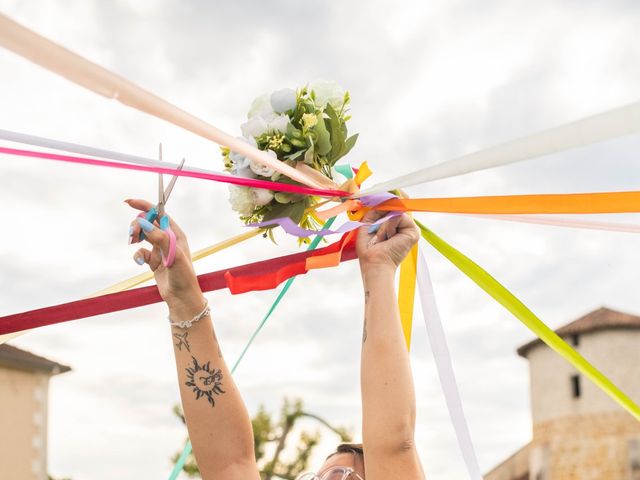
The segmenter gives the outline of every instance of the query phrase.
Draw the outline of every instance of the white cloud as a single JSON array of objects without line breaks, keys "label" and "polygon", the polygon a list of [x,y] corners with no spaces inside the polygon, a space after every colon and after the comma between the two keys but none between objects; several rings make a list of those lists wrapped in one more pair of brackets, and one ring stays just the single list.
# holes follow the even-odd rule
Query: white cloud
[{"label": "white cloud", "polygon": [[[369,160],[379,181],[486,146],[635,100],[640,52],[634,37],[639,10],[633,2],[538,2],[534,10],[527,2],[414,2],[391,6],[388,2],[311,4],[296,2],[233,2],[217,5],[200,2],[13,2],[7,3],[3,12],[235,135],[254,95],[321,77],[334,78],[351,90],[354,117],[350,130],[362,133],[350,161]],[[165,460],[181,446],[184,432],[170,410],[179,397],[163,306],[157,306],[45,328],[20,338],[14,344],[74,366],[74,372],[54,379],[51,391],[50,468],[53,474],[87,479],[166,477],[170,467]],[[141,271],[130,259],[135,249],[125,244],[131,214],[121,200],[133,196],[154,198],[156,178],[6,157],[1,158],[4,236],[0,242],[2,313],[10,313],[75,299]],[[283,395],[303,396],[309,409],[360,431],[358,359],[361,301],[356,263],[300,277],[240,366],[236,378],[252,413],[261,402],[276,411]],[[425,214],[424,221],[506,284],[552,326],[558,326],[601,304],[640,312],[634,293],[636,242],[631,235],[581,231]],[[471,429],[485,471],[526,442],[529,436],[527,363],[515,355],[514,348],[532,337],[526,329],[430,249],[426,249]],[[187,157],[190,164],[219,170],[220,154],[216,145],[72,85],[5,51],[1,51],[0,127],[152,157],[162,140],[167,158]],[[637,136],[490,171],[415,187],[409,192],[422,196],[635,189]],[[418,316],[413,354],[418,406],[417,439],[429,477],[438,480],[463,478],[464,473]],[[237,233],[242,229],[227,204],[227,187],[180,178],[168,208],[188,233],[194,250]],[[218,291],[209,295],[226,360],[231,364],[276,294],[270,291],[238,296]],[[278,247],[260,238],[200,263],[200,272],[295,251],[294,242],[284,238]],[[336,441],[327,435],[314,461],[319,462]]]}]

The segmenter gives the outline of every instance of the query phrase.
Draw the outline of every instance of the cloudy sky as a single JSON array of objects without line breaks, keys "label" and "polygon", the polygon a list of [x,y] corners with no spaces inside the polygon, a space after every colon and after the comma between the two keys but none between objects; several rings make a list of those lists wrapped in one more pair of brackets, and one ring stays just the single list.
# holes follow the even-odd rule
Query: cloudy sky
[{"label": "cloudy sky", "polygon": [[[335,79],[351,92],[353,118],[349,128],[361,136],[349,159],[354,164],[368,159],[378,182],[471,151],[639,99],[640,51],[637,40],[640,5],[630,1],[521,1],[341,2],[69,1],[3,1],[0,10],[25,25],[141,85],[228,132],[237,134],[253,97],[283,87],[298,87],[315,78]],[[178,391],[165,306],[155,306],[44,328],[13,341],[15,345],[73,366],[73,371],[51,381],[49,463],[51,474],[82,480],[164,478],[170,471],[169,457],[180,448],[186,432],[171,413]],[[131,258],[135,248],[125,244],[131,213],[121,200],[130,197],[154,198],[156,179],[152,174],[115,172],[0,156],[2,232],[0,239],[0,315],[77,299],[141,271]],[[303,398],[309,410],[349,427],[359,436],[359,353],[362,301],[356,263],[300,277],[238,369],[236,379],[252,414],[261,403],[276,411],[284,395]],[[637,313],[637,239],[631,234],[584,231],[425,214],[419,218],[501,280],[551,326],[556,327],[602,305]],[[430,248],[425,247],[471,431],[482,468],[486,471],[530,440],[527,364],[514,351],[533,335]],[[186,156],[189,165],[220,170],[218,147],[192,134],[88,92],[6,51],[0,51],[0,128],[152,157],[163,141],[166,160]],[[506,167],[410,188],[411,196],[578,192],[638,189],[638,135]],[[413,362],[418,402],[417,442],[429,479],[454,480],[465,476],[418,310],[414,330]],[[178,181],[169,206],[197,249],[238,233],[243,229],[227,203],[226,186],[184,178]],[[227,362],[232,363],[274,298],[275,291],[234,296],[219,292],[208,295]],[[295,244],[281,235],[278,247],[260,237],[197,264],[199,273],[295,251]],[[328,453],[337,440],[326,432],[316,461]]]}]

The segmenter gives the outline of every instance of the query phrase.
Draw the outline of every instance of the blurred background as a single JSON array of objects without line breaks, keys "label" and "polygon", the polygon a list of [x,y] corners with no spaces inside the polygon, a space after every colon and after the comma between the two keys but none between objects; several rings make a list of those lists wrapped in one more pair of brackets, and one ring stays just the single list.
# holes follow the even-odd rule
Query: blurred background
[{"label": "blurred background", "polygon": [[[631,1],[550,1],[312,2],[257,2],[48,0],[26,2],[2,0],[0,11],[26,26],[142,86],[231,134],[238,135],[253,97],[284,87],[297,88],[318,77],[337,81],[352,94],[350,132],[361,134],[348,159],[353,165],[367,159],[374,172],[372,184],[488,146],[637,100],[640,76],[639,5]],[[51,380],[48,393],[48,432],[35,451],[46,452],[48,472],[55,478],[107,480],[168,477],[172,456],[183,447],[186,430],[172,409],[179,399],[166,307],[156,305],[39,329],[10,342],[14,346],[73,369]],[[156,198],[156,176],[0,156],[2,235],[0,239],[0,315],[75,300],[142,271],[131,259],[136,247],[127,245],[127,228],[134,214],[122,201],[126,198]],[[360,438],[359,357],[363,303],[357,264],[351,262],[299,278],[239,367],[235,377],[252,416],[262,405],[277,418],[284,397],[303,400],[305,409]],[[577,230],[422,213],[418,218],[493,274],[554,329],[603,306],[640,314],[637,290],[638,240],[631,234]],[[532,439],[528,365],[514,350],[533,338],[531,333],[432,249],[425,248],[470,427],[483,472],[489,470]],[[218,145],[85,90],[4,50],[0,50],[0,128],[154,158],[160,141],[168,161],[187,157],[187,165],[222,171]],[[637,190],[639,135],[408,189],[412,197]],[[460,479],[466,475],[446,409],[418,307],[414,321],[412,356],[418,407],[417,441],[427,476],[435,480]],[[168,210],[188,234],[192,248],[201,248],[241,232],[243,226],[229,206],[226,185],[181,177],[172,195]],[[231,364],[275,297],[275,290],[234,296],[225,291],[208,294],[225,359]],[[297,251],[297,244],[280,233],[277,245],[259,237],[196,264],[199,273]],[[302,418],[295,428],[323,433],[310,465],[318,466],[341,439],[311,418]],[[635,214],[614,219],[638,222]],[[47,363],[44,372],[65,369]]]}]

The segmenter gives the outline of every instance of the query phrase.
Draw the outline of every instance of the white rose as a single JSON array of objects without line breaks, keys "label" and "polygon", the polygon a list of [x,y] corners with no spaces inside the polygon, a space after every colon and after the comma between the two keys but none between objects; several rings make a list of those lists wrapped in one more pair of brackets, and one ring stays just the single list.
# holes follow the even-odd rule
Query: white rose
[{"label": "white rose", "polygon": [[338,109],[342,107],[345,91],[340,85],[333,81],[324,80],[320,79],[312,82],[307,89],[315,91],[315,102],[319,107],[323,107],[328,103],[330,103],[334,109]]},{"label": "white rose", "polygon": [[276,131],[282,133],[286,133],[287,127],[289,125],[290,121],[289,117],[285,114],[280,115],[272,114],[264,119],[267,123],[267,129],[270,133]]},{"label": "white rose", "polygon": [[243,123],[240,128],[244,137],[258,137],[269,130],[269,126],[263,117],[259,116],[255,116],[250,118],[247,122]]},{"label": "white rose", "polygon": [[234,185],[230,185],[229,188],[230,195],[229,199],[232,209],[242,215],[248,215],[252,214],[255,207],[254,199],[251,190],[251,188]]},{"label": "white rose", "polygon": [[273,113],[273,109],[271,105],[270,95],[265,93],[257,98],[253,101],[247,116],[248,119],[258,116],[264,116],[268,114]]},{"label": "white rose", "polygon": [[[245,157],[237,152],[231,151],[229,157],[233,165],[232,170],[235,173],[237,171],[248,168],[250,161]],[[236,137],[245,143],[255,147],[257,147],[257,143],[253,137],[248,138],[240,137]]]},{"label": "white rose", "polygon": [[[271,177],[275,172],[275,170],[251,159],[250,165],[250,169],[257,175],[267,177]],[[266,153],[272,157],[277,160],[277,154],[271,150],[267,150]]]},{"label": "white rose", "polygon": [[281,113],[290,110],[294,109],[296,106],[296,92],[288,87],[284,89],[278,90],[272,93],[270,99],[270,103],[272,108],[274,112]]},{"label": "white rose", "polygon": [[256,176],[253,172],[250,167],[250,160],[247,159],[248,164],[246,167],[232,170],[231,173],[235,176],[247,178],[255,178]]},{"label": "white rose", "polygon": [[252,188],[253,201],[256,206],[260,206],[268,204],[274,197],[274,193],[267,189],[257,188]]}]

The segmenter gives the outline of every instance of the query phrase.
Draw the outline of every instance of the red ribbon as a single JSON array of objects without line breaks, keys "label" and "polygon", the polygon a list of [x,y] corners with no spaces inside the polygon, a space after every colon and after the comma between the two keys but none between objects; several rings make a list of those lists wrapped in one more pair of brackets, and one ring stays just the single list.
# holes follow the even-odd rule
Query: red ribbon
[{"label": "red ribbon", "polygon": [[[306,274],[308,270],[306,264],[308,258],[329,255],[334,255],[338,252],[343,252],[340,261],[347,261],[356,258],[355,245],[355,236],[346,234],[339,241],[320,249],[270,259],[243,265],[198,276],[200,288],[205,292],[228,288],[233,295],[252,291],[273,289],[287,279],[297,275]],[[11,315],[0,317],[0,335],[113,312],[148,305],[162,301],[157,286],[153,285],[57,305]]]}]

